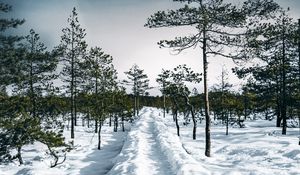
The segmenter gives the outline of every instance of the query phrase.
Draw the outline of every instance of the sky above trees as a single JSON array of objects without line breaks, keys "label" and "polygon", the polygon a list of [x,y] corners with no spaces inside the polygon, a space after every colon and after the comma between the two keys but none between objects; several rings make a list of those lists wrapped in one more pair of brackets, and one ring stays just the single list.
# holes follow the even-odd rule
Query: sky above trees
[{"label": "sky above trees", "polygon": [[[202,63],[201,58],[201,51],[199,47],[187,50],[178,55],[174,55],[169,49],[160,49],[156,43],[160,40],[165,39],[171,39],[177,36],[184,36],[193,32],[193,28],[151,29],[144,27],[147,18],[154,13],[159,10],[181,7],[180,3],[173,2],[172,0],[69,0],[3,0],[13,6],[13,12],[7,15],[19,18],[23,18],[27,21],[18,29],[11,32],[24,35],[32,28],[40,34],[41,40],[45,42],[47,47],[51,49],[59,44],[62,28],[67,26],[67,19],[71,13],[73,6],[78,9],[80,24],[86,29],[87,35],[86,40],[90,47],[99,46],[107,53],[113,56],[114,60],[114,64],[119,74],[119,79],[126,79],[124,72],[129,70],[133,64],[137,64],[142,70],[143,68],[150,79],[150,86],[156,87],[150,92],[153,96],[159,94],[158,85],[155,81],[162,68],[166,69],[170,69],[184,63],[201,74]],[[222,70],[223,64],[228,69],[230,77],[230,82],[238,87],[240,80],[233,75],[230,70],[235,64],[229,59],[209,57],[208,60],[210,64],[208,72],[209,81],[208,83],[210,87],[217,82]],[[300,18],[300,12],[298,11],[300,4],[300,0],[276,0],[282,7],[291,9],[290,14],[296,19]],[[239,0],[230,0],[236,3],[242,2]],[[202,85],[199,85],[200,90]]]}]

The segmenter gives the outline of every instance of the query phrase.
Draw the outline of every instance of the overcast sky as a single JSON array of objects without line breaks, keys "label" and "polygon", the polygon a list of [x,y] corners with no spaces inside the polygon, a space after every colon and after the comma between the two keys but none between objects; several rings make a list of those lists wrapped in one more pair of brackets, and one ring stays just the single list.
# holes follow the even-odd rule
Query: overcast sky
[{"label": "overcast sky", "polygon": [[[150,77],[150,85],[156,87],[159,85],[154,81],[162,68],[167,69],[171,69],[180,64],[186,64],[191,67],[197,72],[202,73],[202,58],[200,48],[186,50],[179,55],[174,55],[167,49],[160,49],[156,43],[160,40],[165,39],[172,39],[176,36],[183,36],[193,31],[186,28],[167,28],[153,29],[145,28],[144,25],[150,15],[159,10],[164,10],[172,8],[178,8],[182,4],[168,0],[3,0],[13,6],[13,12],[9,14],[19,18],[24,18],[27,22],[14,32],[27,34],[32,27],[40,35],[42,40],[50,50],[60,43],[61,29],[67,26],[67,19],[71,13],[73,6],[78,9],[80,23],[87,33],[86,40],[90,47],[99,46],[108,54],[112,55],[114,59],[114,64],[118,72],[119,79],[126,79],[124,72],[130,69],[135,62]],[[229,59],[209,57],[209,68],[208,73],[210,86],[217,82],[218,76],[220,76],[223,64],[227,68],[229,72],[231,67],[235,66],[233,62]],[[295,19],[300,18],[299,7],[300,9],[300,0],[277,0],[277,2],[285,8],[290,7],[291,13]],[[230,74],[230,82],[237,86],[241,82],[232,74]],[[153,96],[158,94],[157,87],[150,91]],[[197,88],[202,89],[202,84],[199,84]],[[236,3],[240,0],[234,0]]]}]

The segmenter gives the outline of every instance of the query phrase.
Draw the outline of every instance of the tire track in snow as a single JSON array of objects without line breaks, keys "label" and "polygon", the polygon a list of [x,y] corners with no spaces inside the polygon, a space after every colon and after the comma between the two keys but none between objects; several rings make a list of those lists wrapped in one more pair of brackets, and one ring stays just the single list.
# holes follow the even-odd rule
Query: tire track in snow
[{"label": "tire track in snow", "polygon": [[141,136],[143,137],[139,138],[142,140],[141,145],[140,145],[142,149],[139,149],[140,156],[144,158],[148,165],[147,169],[149,174],[166,175],[170,175],[174,173],[172,173],[170,164],[165,160],[167,160],[162,151],[157,140],[156,139],[156,135],[154,132],[154,124],[153,111],[151,111],[150,115],[144,117],[145,122],[143,122],[144,124],[144,128],[141,128]]}]

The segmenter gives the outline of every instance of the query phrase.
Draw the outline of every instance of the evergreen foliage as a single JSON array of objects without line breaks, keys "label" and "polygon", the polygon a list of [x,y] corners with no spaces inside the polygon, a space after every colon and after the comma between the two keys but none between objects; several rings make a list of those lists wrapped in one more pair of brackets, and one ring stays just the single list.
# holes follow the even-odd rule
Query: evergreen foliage
[{"label": "evergreen foliage", "polygon": [[187,86],[186,84],[187,82],[194,83],[200,83],[201,79],[200,74],[193,72],[190,67],[189,69],[186,65],[179,65],[171,71],[167,70],[163,70],[161,74],[159,74],[159,79],[158,77],[157,82],[163,86],[164,86],[163,93],[169,96],[173,104],[173,117],[175,121],[177,129],[177,135],[180,136],[178,120],[178,109],[179,111],[181,105],[180,102],[181,100],[183,103],[183,108],[187,113],[192,115],[193,125],[194,123],[193,132],[193,138],[195,141],[196,137],[196,128],[197,122],[196,122],[194,106],[190,104],[189,96],[191,92]]},{"label": "evergreen foliage", "polygon": [[149,90],[149,80],[147,75],[145,73],[144,75],[144,70],[140,69],[135,63],[130,69],[130,70],[124,73],[127,75],[128,80],[124,80],[123,82],[131,86],[132,86],[132,92],[134,96],[134,116],[139,115],[140,106],[139,103],[139,96],[147,94],[147,90]]},{"label": "evergreen foliage", "polygon": [[14,84],[15,86],[13,92],[19,95],[29,96],[31,105],[30,110],[30,114],[34,118],[38,116],[38,110],[41,106],[38,100],[41,99],[42,95],[46,95],[49,91],[55,90],[52,84],[52,80],[56,79],[57,76],[53,73],[56,69],[57,63],[57,58],[50,53],[46,51],[46,47],[44,45],[40,40],[39,35],[31,28],[30,34],[26,36],[26,42],[22,43],[22,48],[24,52],[22,56],[24,57],[20,58],[22,63],[19,68],[22,74],[19,78],[18,82]]},{"label": "evergreen foliage", "polygon": [[71,138],[74,138],[74,125],[76,125],[77,118],[76,103],[77,96],[79,89],[80,84],[84,81],[82,75],[82,69],[84,58],[85,58],[87,45],[84,39],[86,35],[85,29],[81,28],[78,18],[78,14],[75,7],[74,7],[70,16],[67,21],[69,26],[62,30],[63,34],[61,37],[61,42],[58,48],[58,52],[62,54],[62,62],[64,63],[64,67],[62,72],[62,78],[64,82],[69,84],[65,86],[66,90],[70,97],[70,101],[71,127]]},{"label": "evergreen foliage", "polygon": [[277,119],[277,127],[283,126],[282,134],[286,134],[288,108],[293,106],[294,97],[297,92],[298,87],[297,82],[298,67],[297,50],[297,23],[291,19],[283,9],[272,21],[270,21],[262,25],[258,25],[256,29],[253,29],[254,33],[260,32],[261,36],[250,42],[255,46],[255,53],[260,63],[247,68],[235,68],[234,71],[240,78],[249,77],[247,86],[251,92],[257,94],[258,101],[260,102],[257,107],[258,111],[274,111]]},{"label": "evergreen foliage", "polygon": [[[19,36],[17,36],[7,35],[7,31],[8,31],[13,28],[16,28],[21,25],[25,22],[25,20],[15,19],[8,19],[0,17],[0,22],[1,20],[0,27],[0,67],[0,86],[1,94],[6,93],[6,86],[16,81],[17,81],[17,77],[20,72],[17,65],[21,64],[20,63],[19,59],[18,59],[21,53],[20,54],[21,51],[17,48],[19,41],[23,38]],[[0,2],[0,14],[12,12],[12,6],[9,5],[2,2]]]},{"label": "evergreen foliage", "polygon": [[98,140],[99,139],[98,145],[98,149],[100,149],[101,139],[100,141],[101,128],[106,117],[105,117],[109,112],[109,103],[107,103],[111,98],[109,92],[117,88],[117,82],[116,84],[117,74],[112,63],[112,57],[104,53],[101,48],[97,47],[91,49],[89,55],[85,63],[85,70],[88,81],[88,83],[85,88],[87,93],[91,93],[94,97],[90,107],[92,116],[95,120],[95,133],[98,129],[98,120],[99,122]]}]

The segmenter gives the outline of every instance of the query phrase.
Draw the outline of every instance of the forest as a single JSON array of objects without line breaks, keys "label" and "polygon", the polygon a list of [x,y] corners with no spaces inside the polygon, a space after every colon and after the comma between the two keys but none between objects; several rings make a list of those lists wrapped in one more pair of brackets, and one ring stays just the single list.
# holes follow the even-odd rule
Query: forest
[{"label": "forest", "polygon": [[[148,174],[228,174],[236,172],[243,174],[266,174],[270,173],[289,174],[299,174],[300,153],[300,20],[294,19],[289,13],[289,9],[285,9],[273,0],[246,0],[238,5],[221,0],[174,0],[169,2],[183,5],[178,9],[159,10],[147,18],[143,27],[150,29],[192,27],[196,33],[185,36],[178,36],[171,40],[161,39],[157,44],[162,49],[168,49],[178,55],[184,51],[193,52],[193,49],[200,49],[198,70],[194,70],[187,64],[182,64],[170,69],[162,69],[155,79],[160,91],[160,95],[153,95],[148,92],[153,88],[149,83],[150,79],[143,68],[136,64],[125,72],[118,72],[113,63],[113,56],[104,52],[101,46],[90,47],[86,40],[88,34],[81,24],[81,15],[75,6],[70,12],[61,31],[60,44],[49,49],[36,31],[32,29],[23,36],[13,34],[12,30],[25,24],[29,19],[21,19],[0,17],[0,174],[38,174],[44,171],[31,168],[39,165],[34,162],[45,162],[42,167],[51,174],[138,174],[147,170]],[[268,142],[289,143],[289,152],[284,152],[284,146],[275,153],[289,156],[292,160],[288,167],[275,166],[277,162],[271,155],[263,160],[275,163],[268,166],[273,171],[250,169],[243,170],[242,165],[224,169],[215,166],[220,160],[214,160],[218,155],[217,147],[227,143],[229,148],[235,143],[227,141],[238,133],[244,133],[237,143],[246,141],[249,133],[249,145],[259,146],[251,136],[252,126],[264,136],[276,135]],[[100,156],[93,158],[108,167],[97,170],[96,165],[89,170],[78,172],[67,166],[75,154],[86,149],[94,150],[94,155],[111,155],[108,161]],[[155,151],[160,150],[159,154],[167,156],[167,162],[160,164],[160,170],[153,171],[151,163],[143,158],[144,164],[151,164],[136,171],[134,166],[122,171],[126,161],[137,166],[139,161],[131,161],[130,154],[139,154],[137,150],[148,151],[149,146]],[[217,56],[235,61],[235,67],[228,69],[224,67],[219,72],[218,82],[210,87],[207,82],[210,77],[209,60]],[[244,83],[235,91],[233,85],[229,80],[229,72],[233,72]],[[15,10],[12,5],[0,2],[0,13],[8,16]],[[135,139],[144,137],[151,132],[150,143],[136,141]],[[171,156],[181,153],[196,158]],[[246,155],[254,158],[259,153],[255,151]],[[129,143],[138,143],[130,152]],[[117,77],[121,74],[125,74],[127,78],[123,80]],[[143,128],[148,130],[145,135],[141,135]],[[40,156],[31,156],[31,151]],[[235,155],[244,153],[240,149]],[[236,153],[228,152],[229,157]],[[182,159],[187,163],[178,163]],[[93,138],[93,143],[87,144]],[[285,159],[279,159],[283,164]],[[16,172],[12,167],[18,167]]]}]

